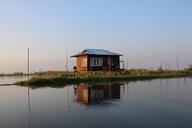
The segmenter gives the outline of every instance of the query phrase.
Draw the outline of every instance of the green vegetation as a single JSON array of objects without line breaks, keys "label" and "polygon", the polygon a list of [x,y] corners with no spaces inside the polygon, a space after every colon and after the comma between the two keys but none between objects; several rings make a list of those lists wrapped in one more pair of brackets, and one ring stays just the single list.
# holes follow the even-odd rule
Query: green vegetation
[{"label": "green vegetation", "polygon": [[57,72],[51,71],[47,72],[35,73],[31,79],[27,81],[25,81],[17,82],[16,84],[21,86],[25,86],[40,87],[47,86],[47,85],[56,87],[57,85],[59,88],[59,84],[61,86],[68,84],[74,84],[86,82],[104,82],[121,81],[125,81],[129,80],[130,81],[143,80],[147,80],[159,78],[170,78],[183,77],[187,77],[192,76],[192,68],[188,68],[188,69],[178,71],[170,70],[152,70],[140,69],[138,70],[134,69],[125,71],[113,72],[104,72],[100,71],[96,72],[84,72],[80,73],[68,72]]}]

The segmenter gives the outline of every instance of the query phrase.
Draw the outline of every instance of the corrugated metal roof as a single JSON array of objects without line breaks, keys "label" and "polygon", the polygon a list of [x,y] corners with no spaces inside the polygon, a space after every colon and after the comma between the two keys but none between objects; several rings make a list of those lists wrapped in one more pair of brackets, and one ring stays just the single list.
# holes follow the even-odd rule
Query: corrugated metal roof
[{"label": "corrugated metal roof", "polygon": [[101,49],[85,49],[85,50],[78,54],[72,56],[72,57],[76,57],[84,55],[100,55],[113,56],[123,56],[121,54],[115,53],[107,50]]}]

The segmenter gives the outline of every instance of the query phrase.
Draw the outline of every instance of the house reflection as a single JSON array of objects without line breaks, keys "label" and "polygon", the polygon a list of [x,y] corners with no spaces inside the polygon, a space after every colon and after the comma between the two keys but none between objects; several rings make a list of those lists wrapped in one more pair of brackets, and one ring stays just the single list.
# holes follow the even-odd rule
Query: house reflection
[{"label": "house reflection", "polygon": [[97,84],[91,85],[85,84],[77,85],[75,88],[76,100],[79,102],[86,104],[91,104],[98,103],[104,100],[115,99],[120,99],[120,86],[123,84],[117,83],[108,83],[106,84]]}]

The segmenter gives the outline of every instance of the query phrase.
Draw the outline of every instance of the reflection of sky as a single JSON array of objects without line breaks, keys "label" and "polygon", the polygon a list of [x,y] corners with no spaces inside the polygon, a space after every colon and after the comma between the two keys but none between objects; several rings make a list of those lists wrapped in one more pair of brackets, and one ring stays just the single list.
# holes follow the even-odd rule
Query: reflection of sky
[{"label": "reflection of sky", "polygon": [[[104,1],[102,0],[92,1],[86,0],[80,1],[76,0],[68,1],[63,1],[59,0],[53,1],[38,0],[30,1],[17,1],[11,0],[6,1],[0,2],[0,44],[0,71],[4,72],[19,71],[25,71],[26,55],[25,55],[27,46],[31,48],[31,59],[32,63],[31,70],[49,70],[47,69],[58,70],[65,69],[65,59],[66,49],[69,49],[69,53],[73,54],[78,52],[85,48],[102,48],[107,49],[124,54],[125,58],[129,57],[130,68],[144,67],[145,68],[155,68],[162,64],[168,63],[170,67],[175,68],[176,66],[175,58],[178,56],[181,68],[191,63],[191,59],[192,21],[191,15],[192,11],[192,2],[189,0],[182,1],[176,0],[161,0],[157,1],[149,0],[144,1],[140,0],[121,1],[109,0]],[[70,60],[71,68],[74,64],[74,59]]]},{"label": "reflection of sky", "polygon": [[28,77],[20,76],[16,76],[2,77],[1,75],[0,80],[0,84],[11,84],[15,83],[19,81],[26,80],[27,78]]}]

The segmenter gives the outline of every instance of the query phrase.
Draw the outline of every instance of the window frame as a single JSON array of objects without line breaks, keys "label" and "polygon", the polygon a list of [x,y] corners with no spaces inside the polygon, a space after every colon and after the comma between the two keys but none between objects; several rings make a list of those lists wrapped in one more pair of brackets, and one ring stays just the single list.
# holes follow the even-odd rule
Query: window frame
[{"label": "window frame", "polygon": [[103,58],[99,57],[90,57],[90,66],[93,67],[98,67],[103,66]]}]

